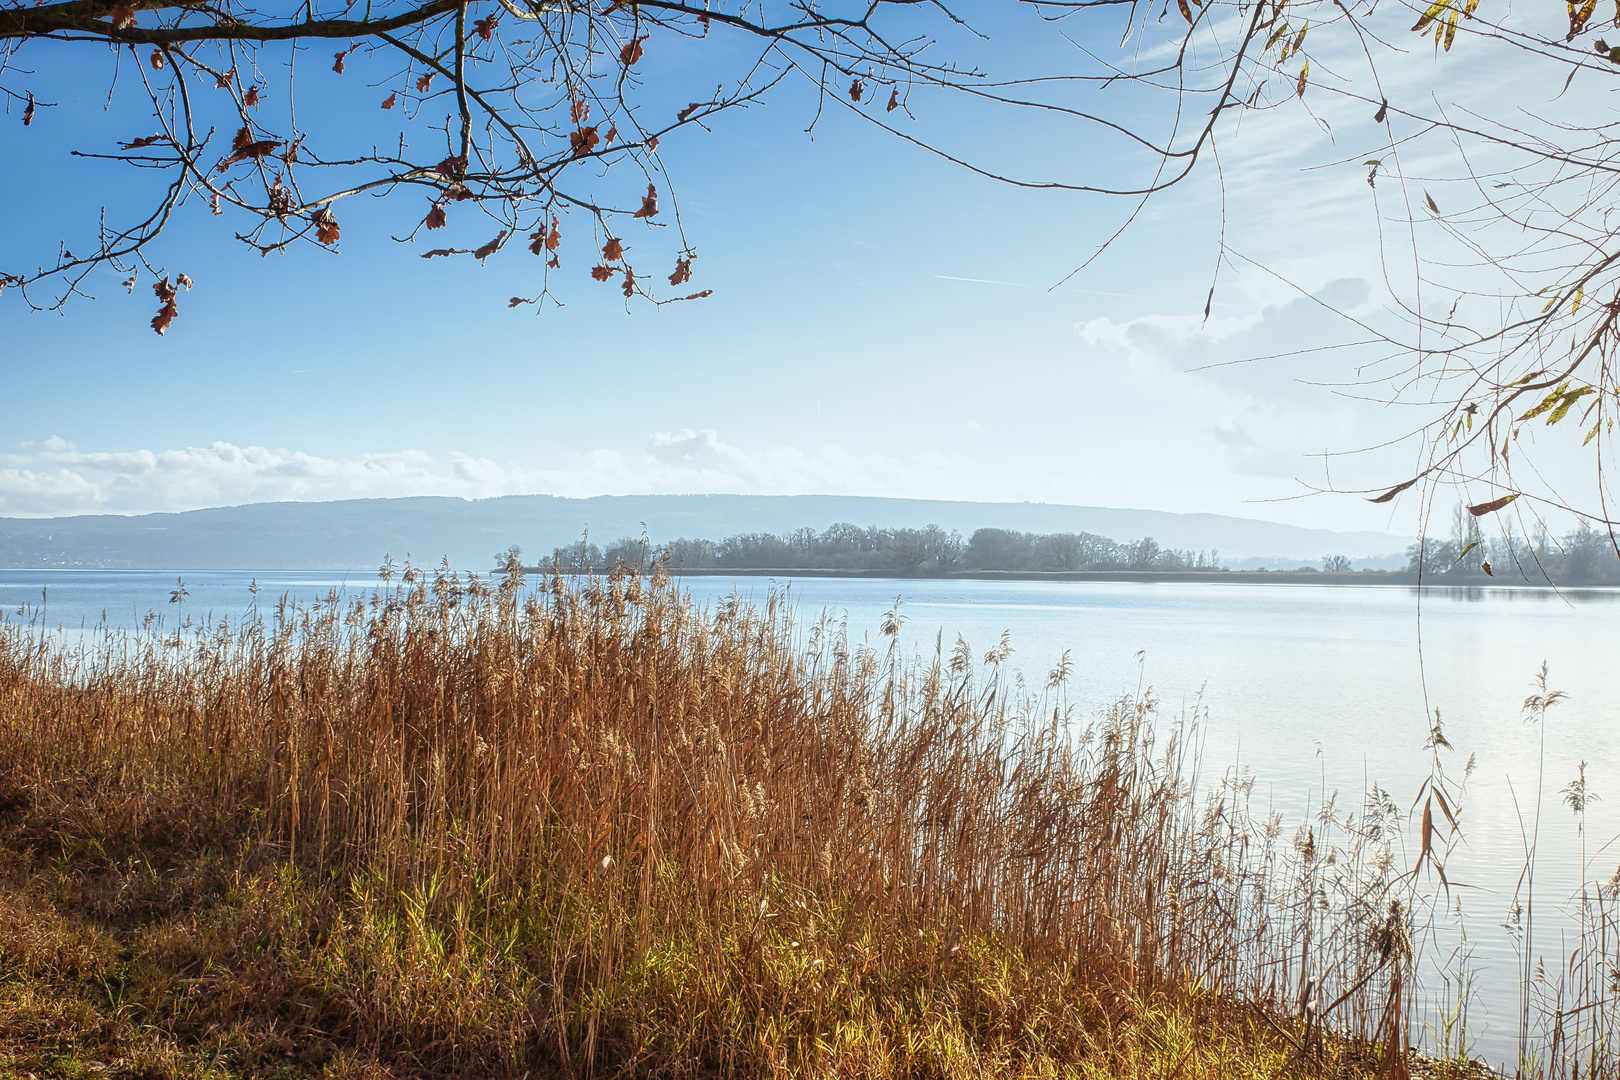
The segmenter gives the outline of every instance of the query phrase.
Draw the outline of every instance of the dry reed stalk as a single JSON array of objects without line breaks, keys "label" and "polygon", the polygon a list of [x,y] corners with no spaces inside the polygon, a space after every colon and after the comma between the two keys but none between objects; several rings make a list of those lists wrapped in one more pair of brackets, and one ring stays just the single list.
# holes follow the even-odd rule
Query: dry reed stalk
[{"label": "dry reed stalk", "polygon": [[[1390,1070],[1404,1067],[1403,967],[1377,948],[1399,880],[1390,850],[1401,814],[1376,788],[1355,814],[1329,807],[1286,844],[1280,819],[1251,811],[1252,778],[1231,773],[1201,793],[1190,722],[1162,723],[1151,695],[1123,698],[1082,728],[1053,692],[1027,701],[1004,671],[1005,645],[977,663],[965,644],[921,661],[857,645],[827,620],[798,636],[786,605],[696,607],[660,572],[579,581],[463,578],[443,567],[433,576],[412,568],[370,597],[278,604],[268,618],[168,634],[103,635],[72,651],[17,623],[0,631],[0,777],[38,822],[123,845],[245,843],[274,854],[278,869],[232,935],[295,944],[328,965],[315,1016],[381,1052],[410,1052],[421,1062],[548,1062],[568,1075],[675,1062],[688,1071],[918,1075],[962,1066],[1099,1069],[1153,1017],[1168,1048],[1175,1017],[1244,1025],[1238,1001],[1306,1021],[1391,1047]],[[1214,1076],[1237,1044],[1196,1036],[1172,1057]],[[1612,891],[1592,911],[1611,927]]]}]

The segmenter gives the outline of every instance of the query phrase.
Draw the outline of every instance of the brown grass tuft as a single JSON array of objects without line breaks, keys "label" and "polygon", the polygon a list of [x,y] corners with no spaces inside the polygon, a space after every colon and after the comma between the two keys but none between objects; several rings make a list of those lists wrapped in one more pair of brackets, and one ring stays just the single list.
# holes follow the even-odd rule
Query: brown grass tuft
[{"label": "brown grass tuft", "polygon": [[697,609],[660,575],[494,587],[441,570],[365,598],[277,608],[244,626],[106,637],[71,651],[13,624],[0,633],[0,788],[17,875],[0,916],[0,961],[34,992],[49,983],[100,1017],[125,1017],[166,1076],[210,1069],[404,1075],[1273,1076],[1298,1066],[1355,1075],[1354,1038],[1404,1045],[1403,954],[1377,947],[1391,920],[1395,809],[1385,796],[1284,837],[1280,822],[1249,813],[1250,780],[1228,775],[1199,795],[1186,722],[1162,723],[1150,696],[1124,699],[1081,726],[1061,702],[1061,681],[1027,701],[994,652],[978,663],[964,645],[920,663],[855,644],[825,621],[797,634],[782,604]]}]

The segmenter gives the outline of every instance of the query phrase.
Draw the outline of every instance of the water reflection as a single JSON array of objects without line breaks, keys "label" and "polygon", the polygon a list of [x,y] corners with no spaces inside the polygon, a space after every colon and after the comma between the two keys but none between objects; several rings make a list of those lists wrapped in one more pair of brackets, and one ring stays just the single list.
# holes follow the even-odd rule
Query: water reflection
[{"label": "water reflection", "polygon": [[1583,586],[1559,588],[1511,585],[1495,586],[1467,585],[1463,586],[1426,585],[1402,587],[1414,600],[1427,601],[1438,599],[1475,603],[1491,600],[1512,601],[1516,600],[1550,603],[1560,602],[1573,604],[1596,603],[1611,603],[1620,598],[1620,588],[1601,586]]}]

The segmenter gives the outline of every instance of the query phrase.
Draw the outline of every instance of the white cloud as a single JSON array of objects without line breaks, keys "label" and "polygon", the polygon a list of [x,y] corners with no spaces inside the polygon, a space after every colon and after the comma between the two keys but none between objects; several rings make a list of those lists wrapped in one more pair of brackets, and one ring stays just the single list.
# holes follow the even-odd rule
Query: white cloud
[{"label": "white cloud", "polygon": [[1364,347],[1341,352],[1339,345],[1367,335],[1345,316],[1366,316],[1372,291],[1364,279],[1352,278],[1331,281],[1311,295],[1265,306],[1246,316],[1227,318],[1152,314],[1119,324],[1102,317],[1075,326],[1077,334],[1091,345],[1126,354],[1132,376],[1141,377],[1193,372],[1201,382],[1237,388],[1256,397],[1299,398],[1303,386],[1348,376],[1355,362],[1368,360],[1372,354]]},{"label": "white cloud", "polygon": [[300,452],[215,442],[208,446],[161,450],[83,451],[61,439],[53,438],[0,456],[0,515],[31,516],[94,512],[144,512],[266,500],[340,498],[383,493],[417,494],[441,488],[448,477],[428,455],[417,451],[362,455],[344,459],[324,458]]},{"label": "white cloud", "polygon": [[1372,302],[1372,290],[1364,279],[1332,280],[1313,294],[1266,306],[1243,317],[1202,319],[1197,316],[1150,315],[1120,323],[1103,318],[1075,325],[1076,333],[1091,346],[1125,357],[1136,393],[1176,399],[1177,419],[1207,438],[1206,446],[1236,475],[1304,480],[1307,484],[1353,486],[1364,472],[1372,479],[1407,467],[1389,464],[1387,455],[1347,459],[1326,472],[1320,454],[1356,451],[1399,435],[1410,418],[1353,397],[1376,397],[1388,391],[1356,375],[1356,366],[1387,354],[1388,346],[1353,344],[1367,333],[1343,316],[1352,314],[1364,322],[1386,317]]},{"label": "white cloud", "polygon": [[1197,358],[1224,344],[1262,320],[1263,316],[1258,314],[1246,318],[1201,320],[1196,316],[1175,316],[1154,314],[1119,324],[1104,316],[1076,325],[1076,331],[1087,344],[1126,354],[1131,376],[1139,379],[1179,372],[1201,361]]},{"label": "white cloud", "polygon": [[440,457],[416,449],[329,459],[299,451],[215,442],[208,446],[166,450],[84,451],[56,437],[0,455],[0,516],[49,516],[89,513],[144,513],[263,501],[438,495],[478,498],[510,494],[548,493],[566,496],[702,492],[782,494],[813,493],[947,497],[976,466],[963,456],[921,453],[904,458],[855,454],[833,443],[814,453],[784,445],[751,452],[723,442],[715,430],[655,432],[639,454],[599,449],[571,455],[567,461],[543,466],[498,461],[453,451]]}]

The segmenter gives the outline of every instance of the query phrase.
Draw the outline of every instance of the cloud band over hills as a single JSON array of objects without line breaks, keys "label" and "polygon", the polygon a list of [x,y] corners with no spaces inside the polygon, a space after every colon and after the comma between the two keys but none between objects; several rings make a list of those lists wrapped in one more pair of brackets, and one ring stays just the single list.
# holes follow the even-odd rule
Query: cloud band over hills
[{"label": "cloud band over hills", "polygon": [[51,517],[90,513],[124,514],[180,511],[261,502],[436,496],[479,498],[539,493],[578,497],[605,494],[682,493],[829,493],[871,495],[946,494],[973,466],[966,458],[935,453],[899,457],[853,454],[832,443],[813,453],[783,445],[751,453],[723,442],[715,430],[683,430],[653,433],[640,455],[599,448],[574,455],[562,467],[540,468],[509,464],[453,451],[440,457],[414,449],[336,457],[217,441],[206,446],[164,450],[87,451],[55,438],[0,455],[0,517]]}]

